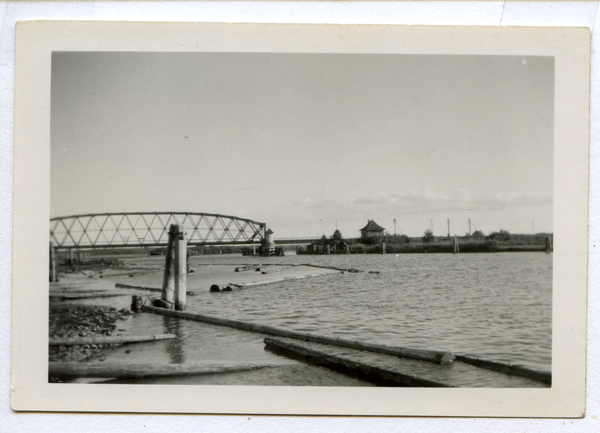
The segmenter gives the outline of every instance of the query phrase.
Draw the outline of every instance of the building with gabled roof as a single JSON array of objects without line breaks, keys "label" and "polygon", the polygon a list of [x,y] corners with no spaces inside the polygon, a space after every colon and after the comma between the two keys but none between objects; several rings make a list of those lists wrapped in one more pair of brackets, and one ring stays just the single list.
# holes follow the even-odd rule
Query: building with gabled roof
[{"label": "building with gabled roof", "polygon": [[384,228],[380,226],[373,220],[368,220],[368,222],[366,226],[361,229],[360,230],[361,234],[361,238],[383,236],[385,228]]}]

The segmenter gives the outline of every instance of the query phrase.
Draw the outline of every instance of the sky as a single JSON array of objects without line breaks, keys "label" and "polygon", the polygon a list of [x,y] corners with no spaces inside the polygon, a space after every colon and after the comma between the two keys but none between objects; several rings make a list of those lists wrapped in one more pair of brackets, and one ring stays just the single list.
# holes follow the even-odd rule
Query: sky
[{"label": "sky", "polygon": [[337,227],[345,237],[357,237],[370,218],[390,232],[418,236],[431,227],[436,236],[450,235],[464,235],[470,226],[487,234],[501,228],[513,233],[551,232],[553,195],[554,61],[552,57],[346,54],[54,52],[52,58],[51,108],[51,217],[90,213],[167,211],[219,213],[265,222],[277,238],[331,235]]}]

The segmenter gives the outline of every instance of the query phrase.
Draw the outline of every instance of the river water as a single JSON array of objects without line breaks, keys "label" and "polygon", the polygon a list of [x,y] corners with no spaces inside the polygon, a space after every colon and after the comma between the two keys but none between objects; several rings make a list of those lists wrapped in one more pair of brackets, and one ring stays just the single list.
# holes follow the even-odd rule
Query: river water
[{"label": "river water", "polygon": [[[297,331],[390,345],[450,351],[486,359],[519,364],[536,369],[551,371],[552,269],[552,254],[536,253],[486,253],[480,254],[438,254],[303,256],[288,255],[284,257],[263,258],[234,255],[200,256],[191,257],[190,262],[195,271],[187,276],[188,289],[197,293],[187,298],[187,311],[218,317],[257,323]],[[217,279],[241,264],[272,264],[289,265],[302,263],[358,269],[366,272],[354,273],[347,272],[312,278],[280,282],[227,293],[209,293],[210,278]],[[125,260],[131,265],[155,269],[130,279],[127,283],[161,287],[164,258],[150,257]]]}]

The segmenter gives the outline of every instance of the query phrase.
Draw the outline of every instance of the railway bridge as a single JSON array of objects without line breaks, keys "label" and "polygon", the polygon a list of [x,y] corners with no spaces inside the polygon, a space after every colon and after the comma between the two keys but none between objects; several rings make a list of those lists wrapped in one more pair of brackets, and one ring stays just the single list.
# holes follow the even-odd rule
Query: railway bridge
[{"label": "railway bridge", "polygon": [[108,248],[159,247],[167,246],[169,236],[168,232],[171,224],[183,225],[186,230],[186,238],[188,246],[231,245],[262,245],[268,238],[266,223],[229,215],[183,212],[136,212],[134,213],[108,213],[77,215],[52,218],[50,222],[50,241],[55,249],[62,250]]}]

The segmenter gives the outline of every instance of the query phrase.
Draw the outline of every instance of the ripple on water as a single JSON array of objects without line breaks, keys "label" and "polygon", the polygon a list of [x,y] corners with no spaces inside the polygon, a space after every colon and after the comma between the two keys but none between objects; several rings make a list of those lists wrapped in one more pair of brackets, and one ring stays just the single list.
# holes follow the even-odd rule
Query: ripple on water
[{"label": "ripple on water", "polygon": [[[192,290],[197,290],[198,296],[188,297],[188,310],[208,315],[263,324],[303,332],[311,332],[382,344],[434,349],[447,349],[455,352],[520,364],[539,369],[551,370],[552,255],[536,253],[503,253],[499,254],[425,255],[391,255],[311,256],[292,256],[280,258],[261,258],[262,263],[295,264],[310,262],[321,265],[379,271],[379,274],[359,273],[332,274],[323,277],[283,282],[222,294],[210,294],[201,278],[215,278],[245,262],[239,257],[220,257],[210,266],[200,266],[205,257],[194,257],[196,270],[187,286]],[[160,287],[162,277],[158,271],[129,279],[142,281],[146,284],[130,283]],[[219,266],[216,262],[232,264]]]}]

